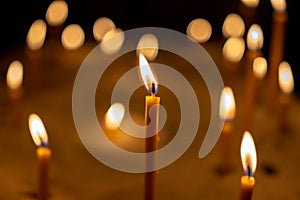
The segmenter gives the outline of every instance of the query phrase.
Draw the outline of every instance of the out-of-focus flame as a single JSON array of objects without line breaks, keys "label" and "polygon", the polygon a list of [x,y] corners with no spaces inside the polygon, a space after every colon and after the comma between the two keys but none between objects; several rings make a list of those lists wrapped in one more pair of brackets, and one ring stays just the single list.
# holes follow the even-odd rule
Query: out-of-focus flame
[{"label": "out-of-focus flame", "polygon": [[223,23],[222,30],[223,35],[225,38],[234,37],[243,37],[243,36],[245,32],[245,25],[244,21],[241,16],[235,13],[231,13],[227,15]]},{"label": "out-of-focus flame", "polygon": [[232,89],[229,87],[224,87],[221,94],[220,103],[219,114],[220,118],[224,119],[225,120],[232,120],[235,116],[235,100]]},{"label": "out-of-focus flame", "polygon": [[10,65],[7,72],[6,83],[7,81],[7,86],[11,89],[16,89],[21,87],[23,80],[23,66],[21,62],[17,60],[14,60]]},{"label": "out-of-focus flame", "polygon": [[123,105],[124,104],[119,103],[115,103],[113,104],[112,104],[106,113],[105,118],[105,124],[108,129],[112,130],[116,130],[120,125],[123,119],[125,113],[125,109]]},{"label": "out-of-focus flame", "polygon": [[290,66],[288,62],[284,61],[279,64],[278,75],[279,86],[282,91],[286,93],[291,93],[294,89],[294,80],[292,71]]},{"label": "out-of-focus flame", "polygon": [[75,50],[80,48],[83,44],[85,40],[85,35],[83,29],[77,24],[69,24],[63,31],[61,37],[61,41],[64,48],[70,50]]},{"label": "out-of-focus flame", "polygon": [[144,34],[140,39],[137,46],[137,53],[138,55],[141,53],[149,60],[151,61],[155,59],[158,53],[159,45],[158,40],[156,36],[152,34]]},{"label": "out-of-focus flame", "polygon": [[65,21],[68,15],[68,7],[67,3],[63,0],[54,0],[49,6],[46,12],[46,16],[45,16],[47,23],[51,26],[58,26],[62,25]]},{"label": "out-of-focus flame", "polygon": [[247,6],[251,8],[254,8],[258,6],[259,2],[259,0],[241,0],[241,2],[242,2]]},{"label": "out-of-focus flame", "polygon": [[264,40],[263,33],[261,27],[257,24],[253,24],[249,29],[247,36],[247,45],[248,49],[253,50],[260,50],[262,48]]},{"label": "out-of-focus flame", "polygon": [[259,79],[263,79],[265,77],[267,70],[267,62],[265,58],[263,57],[256,57],[253,62],[253,70],[255,77]]},{"label": "out-of-focus flame", "polygon": [[271,3],[274,10],[280,12],[284,12],[286,9],[286,0],[271,0]]},{"label": "out-of-focus flame", "polygon": [[228,60],[232,62],[239,62],[242,58],[244,54],[245,50],[245,43],[243,38],[241,37],[231,37],[227,39],[223,47],[222,52],[223,56]]},{"label": "out-of-focus flame", "polygon": [[46,37],[47,27],[46,23],[42,19],[38,19],[32,24],[27,34],[26,41],[28,47],[32,50],[36,50],[40,49],[43,45]]},{"label": "out-of-focus flame", "polygon": [[203,43],[209,40],[211,36],[212,32],[212,28],[210,23],[205,19],[201,18],[197,18],[197,19],[192,20],[189,24],[186,31],[187,35],[194,39],[195,40],[200,43]]},{"label": "out-of-focus flame", "polygon": [[99,42],[102,41],[103,38],[106,33],[111,30],[116,28],[114,23],[110,18],[106,17],[99,17],[95,22],[93,26],[93,33],[95,40]]}]

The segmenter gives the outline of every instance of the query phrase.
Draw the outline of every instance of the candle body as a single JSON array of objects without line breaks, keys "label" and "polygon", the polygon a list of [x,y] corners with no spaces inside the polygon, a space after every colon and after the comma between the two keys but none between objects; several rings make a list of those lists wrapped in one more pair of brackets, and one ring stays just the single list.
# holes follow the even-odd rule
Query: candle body
[{"label": "candle body", "polygon": [[240,195],[239,200],[251,200],[252,198],[253,189],[255,184],[255,180],[254,177],[246,176],[242,176],[241,180],[241,184]]},{"label": "candle body", "polygon": [[12,123],[15,125],[20,126],[20,125],[22,121],[23,110],[22,109],[22,89],[23,88],[19,87],[14,89],[10,88],[9,90],[9,94],[11,102],[11,107],[12,113],[11,111],[12,119]]},{"label": "candle body", "polygon": [[[152,120],[155,120],[150,124],[152,125],[147,126],[146,134],[147,138],[145,140],[145,151],[148,152],[153,152],[157,150],[158,137],[157,133],[158,129],[158,118],[159,110],[158,106],[156,106],[151,109],[154,109],[155,115]],[[145,173],[145,186],[144,199],[147,200],[155,200],[156,188],[155,184],[156,180],[156,171],[150,171]],[[151,96],[146,96],[145,115],[145,120],[146,126],[150,123],[149,111],[152,106],[155,105],[159,105],[160,103],[160,97],[156,97],[156,96],[152,94]],[[156,162],[156,157],[154,153],[154,156],[147,156],[146,159],[146,165],[147,169],[153,169],[154,166],[155,168]],[[147,137],[151,135],[154,135],[150,137]]]},{"label": "candle body", "polygon": [[48,198],[48,193],[49,175],[50,161],[51,155],[51,151],[49,148],[45,147],[39,147],[36,152],[37,153],[38,163],[38,199],[41,200],[47,200]]},{"label": "candle body", "polygon": [[221,173],[225,173],[231,170],[231,140],[232,136],[233,128],[232,122],[228,121],[225,121],[222,131],[221,136],[221,144],[222,142],[221,153]]},{"label": "candle body", "polygon": [[280,102],[278,117],[278,123],[279,133],[282,134],[286,132],[288,127],[287,125],[288,113],[290,103],[291,99],[291,95],[286,93],[281,92],[279,98],[279,104]]},{"label": "candle body", "polygon": [[284,59],[285,46],[286,28],[288,17],[287,13],[286,12],[282,12],[274,11],[272,17],[273,17],[272,28],[272,33],[270,42],[269,57],[269,69],[267,95],[268,102],[267,103],[268,107],[271,112],[274,108],[274,97],[278,95],[278,91],[279,87],[278,82],[278,69],[279,65]]}]

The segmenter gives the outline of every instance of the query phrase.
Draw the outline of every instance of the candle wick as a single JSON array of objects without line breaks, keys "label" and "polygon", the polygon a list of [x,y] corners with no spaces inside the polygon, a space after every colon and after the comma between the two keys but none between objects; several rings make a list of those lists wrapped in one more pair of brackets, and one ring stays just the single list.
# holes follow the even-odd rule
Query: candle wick
[{"label": "candle wick", "polygon": [[249,165],[247,167],[247,174],[249,178],[251,175],[251,169]]},{"label": "candle wick", "polygon": [[152,86],[151,89],[151,93],[154,94],[156,93],[155,88],[155,83],[153,81],[151,85]]}]

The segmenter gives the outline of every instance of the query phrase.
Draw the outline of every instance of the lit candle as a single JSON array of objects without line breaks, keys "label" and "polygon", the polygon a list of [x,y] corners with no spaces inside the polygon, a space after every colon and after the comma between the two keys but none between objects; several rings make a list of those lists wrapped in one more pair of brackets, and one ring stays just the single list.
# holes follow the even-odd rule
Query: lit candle
[{"label": "lit candle", "polygon": [[[158,88],[158,84],[156,79],[146,59],[143,54],[139,54],[139,68],[143,82],[150,95],[147,95],[145,99],[145,122],[147,126],[146,130],[145,149],[146,153],[149,152],[156,152],[158,144],[158,133],[157,135],[158,127],[158,119],[159,109],[158,107],[160,103],[160,97],[157,97],[156,95]],[[145,173],[145,187],[144,200],[155,200],[156,186],[155,188],[156,171],[150,171]],[[146,156],[146,164],[147,170],[155,168],[156,162],[156,156],[151,157]],[[150,108],[152,113],[154,113],[151,120],[150,115]]]},{"label": "lit candle", "polygon": [[239,6],[239,10],[241,15],[245,21],[246,29],[248,29],[253,22],[256,14],[256,7],[258,6],[259,2],[259,0],[241,0]]},{"label": "lit candle", "polygon": [[222,91],[221,95],[220,104],[219,114],[220,118],[224,120],[224,124],[221,135],[222,150],[221,148],[222,154],[221,169],[220,169],[222,172],[226,172],[230,170],[231,166],[230,156],[231,150],[230,151],[231,145],[231,137],[233,130],[233,125],[232,123],[236,113],[235,105],[235,101],[232,89],[229,87],[225,87]]},{"label": "lit candle", "polygon": [[49,147],[48,146],[48,137],[43,123],[41,119],[38,115],[34,114],[31,114],[28,119],[29,127],[32,138],[37,147],[36,154],[37,154],[38,164],[38,199],[40,200],[44,200],[48,199],[48,187],[49,171],[50,165],[51,151]]},{"label": "lit candle", "polygon": [[277,76],[279,63],[283,61],[284,57],[285,47],[286,29],[288,17],[286,10],[286,0],[271,0],[272,5],[274,10],[272,16],[272,25],[270,42],[269,55],[269,67],[270,71],[268,77],[267,93],[266,95],[267,101],[267,105],[270,111],[273,112],[275,106],[273,97],[278,94],[278,80]]},{"label": "lit candle", "polygon": [[232,36],[225,40],[227,41],[223,44],[222,53],[222,66],[224,69],[225,70],[221,72],[224,76],[224,84],[233,87],[235,86],[235,82],[233,82],[237,79],[235,77],[237,69],[240,65],[240,62],[244,55],[245,49],[245,42],[243,38],[244,37],[238,37]]},{"label": "lit candle", "polygon": [[279,117],[278,126],[279,124],[279,130],[281,133],[286,131],[287,126],[286,125],[287,116],[291,99],[291,93],[293,92],[294,88],[294,83],[293,74],[290,66],[288,62],[284,61],[280,63],[278,70],[278,79],[280,91],[279,101],[280,105],[278,117]]},{"label": "lit candle", "polygon": [[23,67],[22,63],[18,60],[14,60],[16,61],[11,62],[7,72],[6,82],[7,84],[9,96],[11,101],[12,109],[12,118],[13,122],[19,124],[22,120],[21,121],[22,113],[21,98],[22,94],[23,72]]},{"label": "lit candle", "polygon": [[248,131],[245,131],[243,137],[241,145],[240,151],[242,162],[243,167],[245,174],[241,179],[240,197],[238,198],[241,200],[251,200],[254,186],[255,184],[255,180],[254,175],[256,168],[257,164],[256,151],[255,145],[253,139],[251,135]]}]

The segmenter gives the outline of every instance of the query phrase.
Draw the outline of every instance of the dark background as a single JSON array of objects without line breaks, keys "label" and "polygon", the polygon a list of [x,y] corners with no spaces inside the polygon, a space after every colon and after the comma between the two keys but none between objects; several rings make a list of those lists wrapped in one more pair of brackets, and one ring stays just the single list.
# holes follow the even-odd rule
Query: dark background
[{"label": "dark background", "polygon": [[[240,0],[221,0],[197,1],[187,0],[181,1],[177,0],[169,1],[160,1],[156,0],[135,2],[127,1],[116,1],[112,0],[106,1],[84,0],[68,0],[69,13],[66,24],[75,23],[80,24],[85,31],[87,38],[92,38],[92,28],[94,21],[100,17],[110,17],[120,29],[127,30],[133,28],[148,26],[155,26],[173,29],[184,33],[190,21],[196,18],[206,18],[212,25],[214,35],[220,35],[223,21],[226,15],[232,12],[238,13]],[[8,1],[0,7],[0,18],[1,28],[0,51],[4,51],[11,46],[17,44],[25,42],[27,32],[32,23],[38,18],[45,19],[45,13],[52,0],[28,0],[24,1]],[[298,95],[300,86],[299,53],[299,36],[296,30],[299,26],[299,9],[296,5],[296,0],[287,0],[287,10],[289,17],[287,29],[285,60],[289,62],[293,70],[295,81],[295,91]],[[255,21],[262,27],[264,34],[264,41],[263,52],[265,56],[268,56],[270,34],[272,11],[270,0],[261,0],[256,10]]]}]

